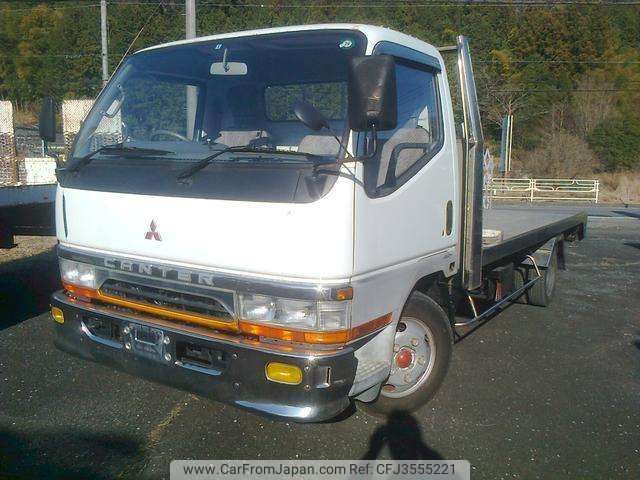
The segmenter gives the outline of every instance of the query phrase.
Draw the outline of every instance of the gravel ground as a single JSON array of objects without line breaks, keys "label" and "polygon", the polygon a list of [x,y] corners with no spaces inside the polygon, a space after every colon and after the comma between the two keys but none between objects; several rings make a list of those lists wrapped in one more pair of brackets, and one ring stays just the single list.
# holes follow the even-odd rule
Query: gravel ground
[{"label": "gravel ground", "polygon": [[11,264],[17,260],[25,259],[25,265],[29,264],[36,265],[42,261],[40,255],[44,254],[55,260],[55,254],[54,250],[57,243],[56,237],[50,237],[46,236],[42,237],[30,236],[14,236],[16,247],[4,250],[0,250],[0,271],[10,269],[8,270],[16,271],[15,264],[8,266],[6,264]]},{"label": "gravel ground", "polygon": [[[276,421],[81,361],[56,350],[50,342],[54,325],[45,312],[48,295],[57,285],[56,263],[50,250],[53,240],[19,241],[19,249],[33,248],[34,259],[4,259],[2,264],[0,344],[0,477],[33,478],[167,478],[170,460],[188,458],[427,458],[468,459],[472,465],[472,479],[519,478],[640,478],[640,220],[630,216],[626,218],[591,218],[588,238],[567,248],[568,271],[561,272],[556,300],[548,309],[514,305],[455,346],[452,366],[443,387],[431,403],[415,413],[384,422],[354,411],[335,422],[307,425]],[[14,305],[33,296],[29,309]]]}]

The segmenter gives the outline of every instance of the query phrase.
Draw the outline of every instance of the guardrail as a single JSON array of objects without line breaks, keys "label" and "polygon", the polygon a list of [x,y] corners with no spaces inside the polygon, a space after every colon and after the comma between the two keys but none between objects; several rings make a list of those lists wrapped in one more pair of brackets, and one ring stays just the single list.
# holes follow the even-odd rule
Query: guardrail
[{"label": "guardrail", "polygon": [[585,201],[598,203],[599,191],[599,180],[558,179],[524,179],[502,178],[493,178],[489,187],[488,192],[492,199],[513,199],[529,201]]}]

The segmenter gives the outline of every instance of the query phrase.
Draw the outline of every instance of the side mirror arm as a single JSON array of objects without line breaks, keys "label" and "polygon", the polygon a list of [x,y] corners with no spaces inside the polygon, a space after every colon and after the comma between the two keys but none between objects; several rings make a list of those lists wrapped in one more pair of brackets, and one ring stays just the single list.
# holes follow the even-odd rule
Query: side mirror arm
[{"label": "side mirror arm", "polygon": [[59,155],[51,150],[50,149],[47,141],[43,140],[43,151],[44,155],[55,159],[57,169],[61,168],[63,166]]}]

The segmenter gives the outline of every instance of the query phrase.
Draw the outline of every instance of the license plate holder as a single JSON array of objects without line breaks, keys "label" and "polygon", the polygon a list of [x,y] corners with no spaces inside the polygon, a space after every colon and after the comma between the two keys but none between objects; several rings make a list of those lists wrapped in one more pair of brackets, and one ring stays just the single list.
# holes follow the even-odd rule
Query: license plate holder
[{"label": "license plate holder", "polygon": [[128,334],[126,335],[125,344],[130,346],[129,350],[136,355],[151,359],[157,361],[164,361],[165,350],[164,335],[162,330],[144,325],[130,324]]}]

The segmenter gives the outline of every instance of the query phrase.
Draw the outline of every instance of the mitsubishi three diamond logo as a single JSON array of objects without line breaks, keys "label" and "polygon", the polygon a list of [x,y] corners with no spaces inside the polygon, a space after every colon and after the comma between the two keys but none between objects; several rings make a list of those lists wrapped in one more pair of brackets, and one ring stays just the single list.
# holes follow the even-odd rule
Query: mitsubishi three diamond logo
[{"label": "mitsubishi three diamond logo", "polygon": [[151,240],[153,239],[158,241],[162,241],[160,234],[156,231],[157,227],[155,220],[152,220],[149,227],[149,231],[146,232],[145,239],[147,240]]}]

